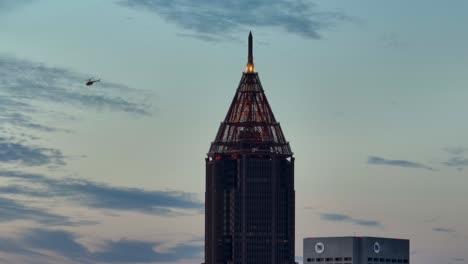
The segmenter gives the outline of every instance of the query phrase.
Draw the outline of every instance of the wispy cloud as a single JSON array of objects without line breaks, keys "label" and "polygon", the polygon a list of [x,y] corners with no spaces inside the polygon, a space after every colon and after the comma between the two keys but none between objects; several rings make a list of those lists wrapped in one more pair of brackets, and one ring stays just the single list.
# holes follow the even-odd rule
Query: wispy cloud
[{"label": "wispy cloud", "polygon": [[[26,107],[34,108],[32,102],[37,101],[43,101],[70,105],[85,106],[100,110],[105,109],[145,115],[150,114],[150,105],[144,103],[144,99],[145,95],[140,95],[140,99],[131,99],[116,95],[116,91],[121,92],[125,90],[130,97],[138,95],[136,90],[117,84],[103,82],[99,84],[99,89],[88,89],[84,87],[85,76],[62,68],[52,67],[37,63],[25,60],[21,60],[8,56],[0,56],[0,86],[2,90],[1,96],[5,98],[3,103],[8,103],[8,108],[14,108],[20,106],[24,109]],[[4,118],[11,117],[11,113]]]},{"label": "wispy cloud", "polygon": [[175,24],[186,30],[194,32],[197,38],[210,41],[224,39],[237,31],[250,29],[254,27],[275,27],[291,33],[314,39],[320,39],[322,30],[329,28],[339,22],[356,20],[340,11],[322,11],[312,1],[298,0],[294,1],[288,0],[226,0],[222,1],[200,0],[195,2],[190,0],[175,0],[171,1],[159,0],[121,0],[117,3],[127,7],[144,9],[158,14],[166,20]]},{"label": "wispy cloud", "polygon": [[[56,120],[71,119],[75,117],[66,113],[45,109],[43,106],[53,104],[67,106],[86,107],[86,109],[96,110],[105,109],[139,115],[148,115],[152,112],[151,105],[144,103],[148,97],[137,90],[118,84],[104,82],[99,84],[99,89],[89,89],[84,87],[85,76],[64,69],[51,67],[25,60],[21,60],[8,56],[0,55],[0,163],[6,163],[27,166],[40,166],[45,165],[51,167],[65,165],[65,158],[61,150],[53,148],[46,148],[30,142],[38,139],[38,132],[72,132],[69,130],[55,127],[48,124],[44,124],[44,120]],[[43,118],[37,118],[39,114]]]},{"label": "wispy cloud", "polygon": [[393,166],[407,168],[411,168],[424,169],[432,171],[436,170],[435,169],[429,166],[425,165],[424,164],[411,161],[403,160],[391,160],[376,156],[369,156],[367,163],[371,165],[380,165]]},{"label": "wispy cloud", "polygon": [[[193,38],[198,39],[203,41],[212,42],[216,42],[220,41],[220,37],[218,36],[214,36],[210,34],[204,34],[196,33],[192,34],[184,33],[177,33],[177,37],[178,36],[186,38]],[[231,38],[232,41],[238,41],[232,38]]]},{"label": "wispy cloud", "polygon": [[40,223],[40,224],[54,226],[61,225],[68,226],[72,226],[85,224],[89,224],[92,222],[76,222],[72,221],[69,217],[48,213],[46,210],[27,206],[22,203],[18,201],[0,197],[0,222],[4,222],[20,220],[28,220]]},{"label": "wispy cloud", "polygon": [[59,165],[65,165],[64,157],[60,150],[48,148],[44,148],[25,145],[21,143],[17,143],[9,141],[4,138],[0,137],[0,163],[16,163],[27,166],[52,165],[50,166]]},{"label": "wispy cloud", "polygon": [[450,148],[444,149],[452,156],[445,161],[441,163],[441,164],[446,166],[455,168],[460,171],[461,171],[466,167],[468,167],[468,159],[463,155],[465,154],[467,149],[463,147],[452,147],[454,148]]},{"label": "wispy cloud", "polygon": [[456,231],[450,228],[434,227],[436,228],[431,229],[435,232],[451,233],[455,233]]},{"label": "wispy cloud", "polygon": [[454,167],[458,167],[456,168],[468,166],[468,158],[456,157],[452,157],[447,161],[441,163],[447,166]]},{"label": "wispy cloud", "polygon": [[451,228],[443,227],[439,227],[441,226],[432,228],[432,230],[433,232],[442,233],[454,239],[464,239],[464,240],[468,239],[468,236],[461,232],[457,230]]},{"label": "wispy cloud", "polygon": [[[41,257],[46,257],[46,256],[37,252],[24,248],[17,244],[14,240],[6,238],[0,238],[0,252],[6,252],[10,253],[19,254],[23,256],[31,256],[36,257],[40,256]],[[5,261],[0,262],[3,263],[9,263]],[[0,259],[0,260],[4,260],[2,259]]]},{"label": "wispy cloud", "polygon": [[73,233],[59,230],[36,229],[32,229],[23,233],[20,239],[21,244],[33,249],[38,250],[47,250],[58,253],[62,255],[66,256],[72,259],[79,259],[85,257],[88,253],[87,248],[75,241],[76,237]]},{"label": "wispy cloud", "polygon": [[464,147],[459,146],[457,147],[451,147],[445,148],[445,151],[452,155],[457,156],[459,156],[465,153],[468,150]]},{"label": "wispy cloud", "polygon": [[353,219],[350,216],[342,214],[330,213],[322,213],[321,212],[320,217],[322,220],[331,221],[349,221]]},{"label": "wispy cloud", "polygon": [[186,244],[180,244],[170,249],[170,251],[166,253],[162,253],[156,252],[153,248],[160,244],[158,243],[144,241],[126,240],[122,240],[113,242],[115,241],[108,242],[103,251],[92,254],[92,259],[98,261],[111,262],[136,263],[167,262],[176,261],[182,259],[192,259],[198,256],[203,250],[203,246]]},{"label": "wispy cloud", "polygon": [[[77,241],[77,236],[73,233],[61,230],[37,229],[31,229],[24,232],[16,239],[0,239],[0,251],[18,253],[22,250],[30,252],[32,254],[39,254],[40,251],[44,256],[52,257],[56,255],[64,257],[66,260],[78,263],[143,263],[166,262],[177,261],[183,259],[193,259],[199,257],[203,249],[202,246],[185,243],[179,244],[171,248],[166,252],[159,252],[154,249],[162,244],[161,242],[123,239],[115,241],[103,241],[99,250],[91,252],[83,245]],[[7,246],[2,247],[2,243]]]},{"label": "wispy cloud", "polygon": [[[3,126],[7,124],[12,126],[46,132],[66,131],[66,130],[61,129],[42,124],[35,122],[31,115],[40,111],[29,102],[21,102],[20,99],[16,99],[12,98],[10,94],[4,93],[0,93],[0,122]],[[0,81],[0,88],[3,88],[1,79]]]},{"label": "wispy cloud", "polygon": [[[24,173],[13,171],[0,171],[0,178],[20,180],[24,183],[0,188],[0,193],[9,194],[25,195],[36,197],[57,197],[70,198],[71,201],[76,202],[88,207],[105,209],[135,211],[149,214],[168,215],[178,214],[178,210],[194,210],[198,212],[203,208],[203,204],[197,199],[195,194],[177,191],[150,191],[136,188],[114,187],[106,184],[80,179],[69,178],[65,179],[55,179],[44,176],[40,174]],[[28,183],[41,186],[36,188],[27,187]]]},{"label": "wispy cloud", "polygon": [[348,215],[343,214],[331,213],[320,213],[320,218],[325,221],[340,222],[346,222],[351,223],[355,225],[371,227],[381,227],[383,226],[381,222],[373,220],[356,219]]},{"label": "wispy cloud", "polygon": [[383,225],[378,221],[372,220],[370,220],[354,219],[353,220],[356,225],[364,226],[375,227],[379,227]]}]

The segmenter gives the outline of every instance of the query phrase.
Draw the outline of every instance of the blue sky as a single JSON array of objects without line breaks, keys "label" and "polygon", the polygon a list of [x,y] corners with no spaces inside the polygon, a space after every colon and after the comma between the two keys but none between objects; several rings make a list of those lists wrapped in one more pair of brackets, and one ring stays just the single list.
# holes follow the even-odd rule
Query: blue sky
[{"label": "blue sky", "polygon": [[[466,187],[468,183],[468,125],[465,121],[468,108],[468,53],[467,2],[462,0],[444,1],[400,0],[324,1],[252,0],[222,1],[104,0],[61,1],[55,0],[0,0],[0,263],[200,263],[203,258],[203,236],[204,158],[231,101],[247,59],[246,41],[249,30],[253,31],[255,64],[270,103],[296,156],[296,256],[302,256],[302,238],[313,236],[384,236],[411,239],[412,263],[466,263],[468,238]],[[101,78],[102,82],[90,87],[83,86],[89,77]]]}]

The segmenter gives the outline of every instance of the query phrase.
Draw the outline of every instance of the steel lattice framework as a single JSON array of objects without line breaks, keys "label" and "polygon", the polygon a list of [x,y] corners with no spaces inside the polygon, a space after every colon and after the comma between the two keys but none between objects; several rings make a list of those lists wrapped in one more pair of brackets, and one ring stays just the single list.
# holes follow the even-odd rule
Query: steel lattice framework
[{"label": "steel lattice framework", "polygon": [[244,72],[230,107],[224,121],[221,124],[215,139],[210,148],[208,155],[212,156],[219,154],[252,153],[288,156],[293,155],[289,145],[284,136],[280,124],[276,120],[266,97],[257,72]]}]

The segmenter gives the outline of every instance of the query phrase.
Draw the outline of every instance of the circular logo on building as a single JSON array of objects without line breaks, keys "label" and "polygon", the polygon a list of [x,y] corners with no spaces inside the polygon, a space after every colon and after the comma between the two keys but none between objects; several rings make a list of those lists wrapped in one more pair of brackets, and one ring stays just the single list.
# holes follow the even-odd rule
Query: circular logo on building
[{"label": "circular logo on building", "polygon": [[315,251],[318,253],[320,253],[324,252],[324,244],[321,242],[317,242],[319,243],[316,243],[315,247]]},{"label": "circular logo on building", "polygon": [[375,242],[373,246],[374,251],[375,253],[379,253],[381,249],[380,246],[381,245],[377,242]]}]

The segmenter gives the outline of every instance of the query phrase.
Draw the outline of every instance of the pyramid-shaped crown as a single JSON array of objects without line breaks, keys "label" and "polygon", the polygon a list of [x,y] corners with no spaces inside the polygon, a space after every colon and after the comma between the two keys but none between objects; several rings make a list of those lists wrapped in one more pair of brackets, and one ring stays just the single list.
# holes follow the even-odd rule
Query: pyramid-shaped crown
[{"label": "pyramid-shaped crown", "polygon": [[228,154],[254,153],[260,155],[271,155],[292,156],[292,152],[289,145],[284,136],[280,125],[276,120],[266,97],[258,75],[253,69],[252,38],[251,33],[249,36],[249,53],[247,67],[243,75],[225,119],[221,124],[215,139],[212,143],[208,155],[210,156]]}]

